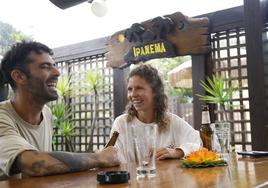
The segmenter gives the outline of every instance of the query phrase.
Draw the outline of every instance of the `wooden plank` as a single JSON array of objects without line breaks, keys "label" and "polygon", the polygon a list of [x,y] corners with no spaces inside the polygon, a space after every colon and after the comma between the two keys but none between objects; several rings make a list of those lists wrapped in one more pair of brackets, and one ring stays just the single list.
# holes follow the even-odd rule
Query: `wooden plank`
[{"label": "wooden plank", "polygon": [[[193,54],[204,54],[210,52],[210,46],[208,40],[209,37],[208,32],[208,18],[190,18],[186,16],[179,12],[175,13],[170,15],[163,16],[171,19],[174,24],[174,28],[171,32],[167,34],[165,40],[172,44],[175,49],[176,56],[179,56]],[[120,67],[125,66],[124,56],[133,49],[131,48],[136,45],[135,41],[130,42],[125,38],[125,34],[126,30],[122,30],[114,34],[108,39],[107,48],[108,53],[106,55],[108,62],[109,66],[114,67]],[[141,23],[141,25],[146,31],[150,31],[157,36],[154,26],[154,18]],[[157,56],[153,58],[158,58]]]},{"label": "wooden plank", "polygon": [[264,75],[264,65],[263,42],[263,27],[264,13],[262,7],[264,6],[260,0],[254,0],[256,1],[248,0],[244,0],[245,29],[246,31],[246,43],[248,71],[248,80],[250,104],[251,133],[252,141],[252,150],[268,150],[268,128],[266,125],[268,124],[267,113],[267,109],[265,104],[266,98],[265,98]]},{"label": "wooden plank", "polygon": [[212,33],[221,31],[225,30],[229,30],[235,28],[243,27],[244,25],[244,7],[242,6],[237,6],[239,7],[235,7],[218,11],[213,12],[206,14],[195,16],[195,18],[207,17],[209,19],[210,25],[210,32]]},{"label": "wooden plank", "polygon": [[[22,179],[11,179],[3,181],[0,181],[0,188],[38,188],[47,187],[54,188],[58,187],[71,188],[99,187],[118,188],[126,187],[163,188],[186,187],[186,188],[215,187],[225,187],[229,188],[234,187],[267,187],[268,171],[268,157],[252,158],[243,158],[232,153],[229,158],[227,167],[203,168],[183,168],[181,161],[168,159],[166,160],[156,160],[156,172],[157,176],[154,178],[145,178],[137,180],[136,173],[135,163],[131,162],[114,167],[88,170],[82,172],[70,173],[38,177],[33,177]],[[128,169],[130,176],[128,183],[114,184],[100,184],[97,180],[97,174],[101,171],[120,171]]]},{"label": "wooden plank", "polygon": [[53,49],[54,54],[53,57],[56,62],[65,61],[67,61],[71,59],[74,59],[86,57],[94,55],[102,54],[107,52],[105,47],[108,37],[104,37],[102,38],[96,39],[83,42],[65,46],[56,48]]}]

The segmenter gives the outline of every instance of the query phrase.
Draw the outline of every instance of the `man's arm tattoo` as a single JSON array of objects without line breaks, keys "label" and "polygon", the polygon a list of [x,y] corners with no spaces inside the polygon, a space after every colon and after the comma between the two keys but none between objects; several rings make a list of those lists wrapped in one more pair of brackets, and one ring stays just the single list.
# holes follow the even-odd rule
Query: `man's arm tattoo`
[{"label": "man's arm tattoo", "polygon": [[98,158],[96,154],[77,153],[59,152],[50,152],[49,155],[65,164],[68,168],[70,173],[71,172],[75,172],[85,170],[98,166],[99,162]]},{"label": "man's arm tattoo", "polygon": [[100,166],[100,162],[97,154],[81,153],[57,152],[41,153],[37,151],[31,151],[31,152],[23,154],[18,155],[11,169],[10,173],[13,174],[23,172],[31,176],[39,176],[56,174],[60,174],[64,173],[81,171],[89,169],[95,167]]}]

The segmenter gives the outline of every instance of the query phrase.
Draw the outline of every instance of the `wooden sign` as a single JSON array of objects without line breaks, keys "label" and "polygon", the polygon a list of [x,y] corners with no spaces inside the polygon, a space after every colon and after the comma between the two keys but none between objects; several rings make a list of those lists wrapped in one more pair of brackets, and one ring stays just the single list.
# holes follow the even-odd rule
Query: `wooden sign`
[{"label": "wooden sign", "polygon": [[107,65],[116,68],[123,68],[131,64],[146,61],[150,59],[188,55],[203,54],[210,52],[209,36],[208,29],[209,22],[208,18],[190,18],[179,12],[173,14],[155,18],[141,23],[135,23],[128,29],[117,32],[110,37],[107,44],[107,51],[106,56],[108,61]]}]

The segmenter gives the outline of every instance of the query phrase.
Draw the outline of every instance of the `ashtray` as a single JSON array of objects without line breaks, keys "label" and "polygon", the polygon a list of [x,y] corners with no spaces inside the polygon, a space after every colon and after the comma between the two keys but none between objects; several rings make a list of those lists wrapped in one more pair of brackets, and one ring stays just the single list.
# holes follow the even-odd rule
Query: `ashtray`
[{"label": "ashtray", "polygon": [[97,174],[97,181],[101,184],[112,184],[123,183],[127,183],[130,178],[130,175],[128,171],[102,171]]}]

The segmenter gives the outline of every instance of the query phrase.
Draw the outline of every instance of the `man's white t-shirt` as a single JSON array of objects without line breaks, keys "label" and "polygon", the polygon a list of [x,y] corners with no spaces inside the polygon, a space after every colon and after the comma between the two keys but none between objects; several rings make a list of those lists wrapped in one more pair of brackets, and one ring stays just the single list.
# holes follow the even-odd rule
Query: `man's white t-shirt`
[{"label": "man's white t-shirt", "polygon": [[22,152],[26,150],[36,150],[41,151],[48,152],[52,151],[52,115],[50,109],[46,106],[43,108],[42,113],[43,118],[42,122],[38,125],[32,125],[26,122],[17,114],[9,99],[0,103],[0,179],[7,179],[10,174],[10,170],[17,156]]}]

